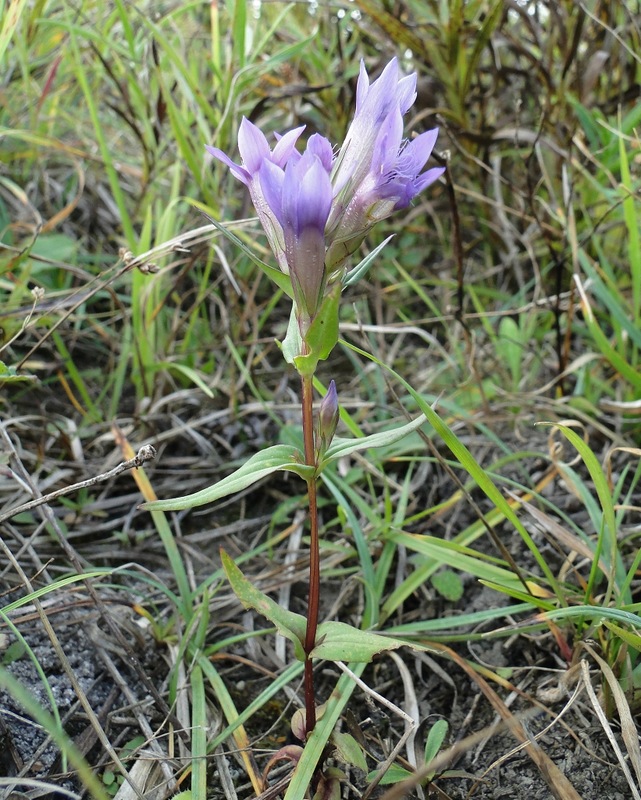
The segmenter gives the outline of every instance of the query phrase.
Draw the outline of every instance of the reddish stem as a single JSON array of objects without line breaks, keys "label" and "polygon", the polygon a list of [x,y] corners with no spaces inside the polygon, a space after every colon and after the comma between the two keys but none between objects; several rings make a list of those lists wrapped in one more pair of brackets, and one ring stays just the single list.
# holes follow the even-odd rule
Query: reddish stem
[{"label": "reddish stem", "polygon": [[[307,734],[312,732],[316,723],[316,712],[313,667],[313,663],[309,655],[315,646],[318,623],[320,586],[320,560],[317,503],[317,491],[316,477],[307,480],[309,504],[310,536],[309,589],[307,621],[304,649],[306,656],[304,676],[304,684]],[[302,396],[301,400],[305,463],[316,468],[316,456],[314,438],[313,403],[313,385],[311,376],[302,376]]]}]

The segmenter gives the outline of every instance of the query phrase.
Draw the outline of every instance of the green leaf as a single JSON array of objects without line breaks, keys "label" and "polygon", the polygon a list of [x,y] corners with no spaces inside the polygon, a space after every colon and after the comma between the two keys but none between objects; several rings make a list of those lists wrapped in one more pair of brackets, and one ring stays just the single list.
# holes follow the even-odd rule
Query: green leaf
[{"label": "green leaf", "polygon": [[272,622],[281,634],[294,643],[296,659],[305,660],[305,654],[303,648],[307,622],[303,616],[287,610],[283,608],[259,590],[246,578],[230,556],[225,551],[221,550],[222,565],[234,593],[246,608],[253,608]]},{"label": "green leaf", "polygon": [[36,380],[35,376],[29,375],[19,375],[15,366],[7,366],[4,362],[0,361],[0,383],[13,383],[21,381],[32,381]]},{"label": "green leaf", "polygon": [[390,445],[400,440],[420,427],[427,420],[423,414],[404,425],[356,439],[346,439],[335,437],[325,455],[321,467],[337,459],[358,451]]},{"label": "green leaf", "polygon": [[309,656],[333,661],[369,662],[379,653],[399,648],[407,643],[374,633],[361,630],[342,622],[327,621],[318,626],[316,645]]},{"label": "green leaf", "polygon": [[395,234],[393,234],[388,237],[372,251],[355,267],[346,274],[342,282],[343,286],[346,287],[350,286],[359,281],[367,272],[371,264],[380,252],[389,242],[393,238]]},{"label": "green leaf", "polygon": [[637,634],[621,627],[611,622],[604,621],[604,625],[616,635],[620,639],[632,647],[638,652],[641,652],[641,637]]},{"label": "green leaf", "polygon": [[210,503],[240,491],[273,473],[280,470],[294,472],[304,479],[312,477],[313,468],[304,464],[304,456],[298,448],[287,445],[274,445],[255,454],[237,470],[214,485],[189,495],[177,498],[142,503],[140,507],[150,510],[184,510]]},{"label": "green leaf", "polygon": [[522,342],[523,338],[521,329],[514,319],[510,317],[504,317],[499,324],[498,338],[496,342],[497,354],[507,365],[510,371],[513,391],[518,389],[520,378],[522,358],[524,349]]},{"label": "green leaf", "polygon": [[442,746],[448,731],[448,721],[441,719],[435,722],[430,729],[425,745],[424,758],[426,765],[435,758]]},{"label": "green leaf", "polygon": [[[41,235],[36,239],[30,250],[30,255],[44,258],[51,261],[56,261],[62,263],[74,263],[76,253],[78,249],[78,244],[76,239],[70,237],[65,234],[51,233]],[[44,264],[41,269],[51,270],[51,266]]]},{"label": "green leaf", "polygon": [[2,665],[7,666],[20,659],[24,656],[27,651],[24,641],[19,639],[14,641],[4,650],[1,661]]},{"label": "green leaf", "polygon": [[[330,621],[322,623],[318,628],[316,644],[309,657],[337,661],[368,662],[378,653],[399,648],[408,643],[358,629],[344,623]],[[258,589],[246,578],[230,556],[225,551],[221,550],[222,565],[233,591],[246,608],[253,608],[272,622],[281,634],[294,643],[296,657],[300,660],[306,659],[303,648],[307,622],[304,616],[286,610]]]},{"label": "green leaf", "polygon": [[433,575],[431,579],[432,584],[438,593],[450,602],[456,602],[461,599],[463,592],[463,585],[460,576],[452,570],[446,569]]},{"label": "green leaf", "polygon": [[327,359],[337,343],[339,335],[339,311],[341,291],[341,283],[335,283],[322,301],[320,308],[315,316],[305,337],[308,353],[294,358],[294,364],[300,375],[314,375],[319,361]]},{"label": "green leaf", "polygon": [[[380,785],[388,785],[400,782],[412,776],[414,774],[397,764],[393,763],[386,771],[379,782]],[[367,776],[369,781],[373,780],[377,773],[376,769]]]},{"label": "green leaf", "polygon": [[339,759],[345,763],[350,764],[367,773],[367,762],[362,748],[355,738],[350,733],[334,732],[332,736],[332,742],[338,752]]}]

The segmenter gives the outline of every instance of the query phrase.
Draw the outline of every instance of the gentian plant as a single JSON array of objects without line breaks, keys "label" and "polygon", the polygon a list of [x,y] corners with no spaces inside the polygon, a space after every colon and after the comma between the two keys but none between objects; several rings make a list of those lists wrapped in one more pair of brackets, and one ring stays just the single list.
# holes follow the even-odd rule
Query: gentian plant
[{"label": "gentian plant", "polygon": [[293,642],[296,656],[305,662],[305,719],[296,726],[303,740],[314,729],[317,715],[312,659],[368,661],[377,653],[398,646],[393,640],[336,622],[319,623],[320,574],[317,481],[323,469],[339,457],[399,440],[424,422],[424,416],[395,429],[353,440],[334,437],[339,417],[339,397],[332,380],[315,418],[312,382],[319,362],[328,358],[339,338],[339,300],[343,288],[359,279],[386,242],[353,268],[350,262],[368,232],[378,222],[409,205],[418,194],[442,175],[443,167],[424,169],[437,139],[436,128],[408,140],[403,137],[403,117],[416,100],[416,73],[403,77],[394,58],[372,84],[362,62],[357,87],[355,113],[344,142],[336,154],[328,139],[316,133],[309,138],[302,152],[296,147],[305,129],[298,127],[278,137],[272,149],[262,130],[244,118],[238,133],[239,164],[215,146],[208,146],[206,151],[229,167],[231,173],[247,187],[279,269],[259,262],[263,269],[292,300],[290,323],[282,347],[284,357],[300,375],[303,437],[303,451],[289,445],[274,445],[256,454],[231,475],[211,487],[183,498],[153,502],[146,507],[169,510],[185,509],[213,501],[237,491],[280,469],[296,473],[307,482],[310,542],[309,597],[306,618],[283,609],[249,583],[229,557],[223,553],[223,565],[234,590],[244,604],[256,608]]}]

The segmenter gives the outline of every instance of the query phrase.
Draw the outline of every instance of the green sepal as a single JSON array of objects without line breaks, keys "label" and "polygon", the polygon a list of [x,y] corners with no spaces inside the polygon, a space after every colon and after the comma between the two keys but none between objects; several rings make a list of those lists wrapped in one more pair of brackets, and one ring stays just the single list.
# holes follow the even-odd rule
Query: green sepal
[{"label": "green sepal", "polygon": [[291,310],[286,335],[282,343],[278,343],[283,353],[284,358],[288,364],[295,365],[296,358],[299,357],[302,351],[303,343],[300,333],[297,316],[297,309],[295,304],[293,304]]},{"label": "green sepal", "polygon": [[343,287],[347,287],[352,285],[364,277],[367,273],[372,263],[380,252],[389,242],[393,238],[395,234],[389,236],[363,259],[359,264],[343,276],[342,283]]},{"label": "green sepal", "polygon": [[251,456],[238,470],[211,486],[192,494],[181,497],[144,503],[139,507],[150,510],[173,511],[189,509],[209,503],[238,492],[277,471],[282,470],[296,473],[305,480],[313,478],[314,468],[305,464],[302,452],[296,447],[281,444],[269,447]]},{"label": "green sepal", "polygon": [[299,355],[294,358],[294,365],[301,376],[313,376],[316,370],[319,361],[327,359],[337,343],[339,336],[339,311],[341,291],[341,284],[336,282],[325,296],[304,338],[308,351],[306,355]]}]

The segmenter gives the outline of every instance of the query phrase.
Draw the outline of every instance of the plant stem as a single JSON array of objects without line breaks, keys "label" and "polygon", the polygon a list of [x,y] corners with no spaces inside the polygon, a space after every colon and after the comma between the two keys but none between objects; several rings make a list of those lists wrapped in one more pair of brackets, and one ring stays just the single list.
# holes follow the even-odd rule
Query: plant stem
[{"label": "plant stem", "polygon": [[[304,649],[306,656],[304,678],[304,683],[306,718],[306,732],[309,736],[316,724],[316,713],[313,668],[313,662],[309,656],[315,645],[319,611],[320,575],[319,564],[320,560],[317,503],[317,488],[316,477],[307,480],[309,504],[310,536],[309,587],[307,622]],[[302,376],[302,394],[301,398],[305,464],[316,467],[316,456],[314,442],[313,401],[313,385],[311,376]]]}]

